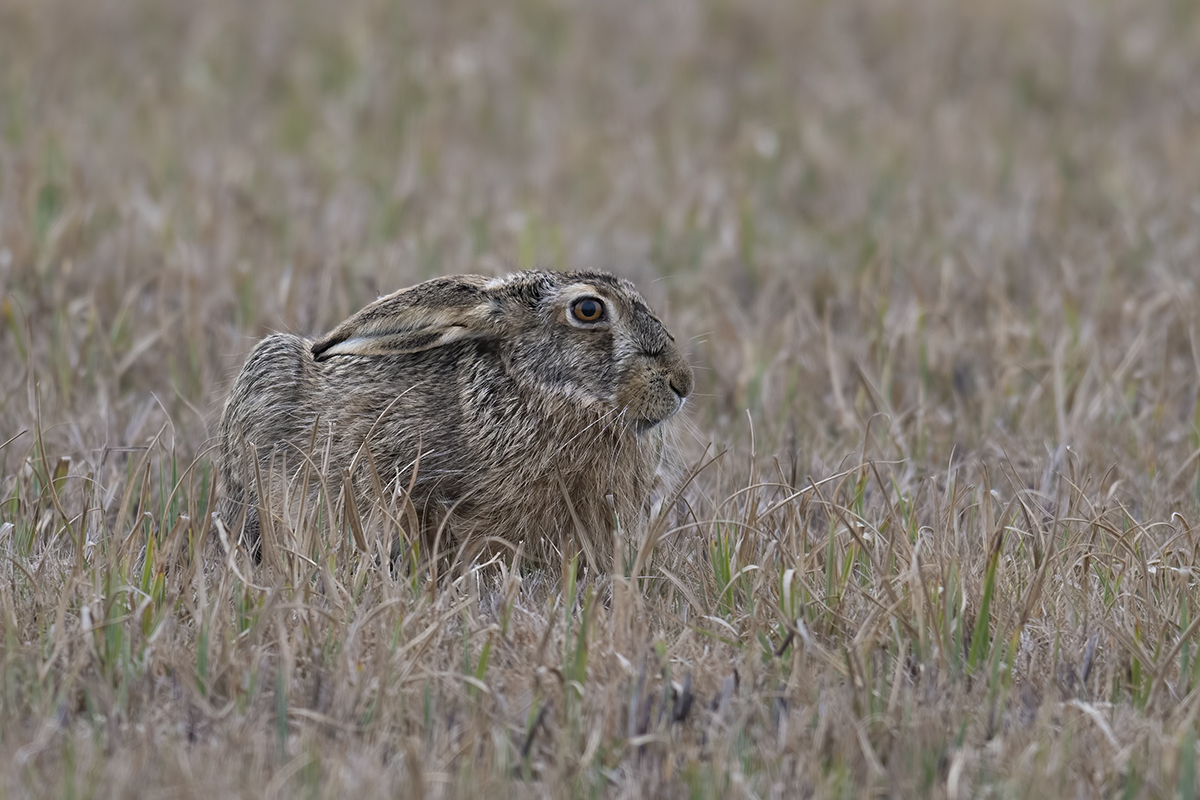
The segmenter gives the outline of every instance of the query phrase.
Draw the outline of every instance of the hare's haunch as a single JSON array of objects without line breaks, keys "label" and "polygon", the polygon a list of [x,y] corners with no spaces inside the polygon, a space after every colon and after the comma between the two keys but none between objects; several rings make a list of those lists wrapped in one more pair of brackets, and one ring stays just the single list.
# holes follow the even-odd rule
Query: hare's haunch
[{"label": "hare's haunch", "polygon": [[413,508],[421,530],[406,535],[476,553],[495,543],[527,543],[526,553],[544,555],[569,547],[604,566],[610,562],[615,524],[631,530],[644,521],[663,450],[663,424],[679,410],[693,386],[692,372],[672,338],[631,283],[600,272],[561,273],[533,271],[495,279],[469,275],[434,279],[377,300],[316,341],[282,333],[267,337],[250,353],[225,406],[220,428],[221,523],[255,550],[268,527],[278,535],[290,525],[305,473],[311,494],[323,476],[326,491],[336,501],[346,475],[356,513],[364,520],[393,518],[406,527]]}]

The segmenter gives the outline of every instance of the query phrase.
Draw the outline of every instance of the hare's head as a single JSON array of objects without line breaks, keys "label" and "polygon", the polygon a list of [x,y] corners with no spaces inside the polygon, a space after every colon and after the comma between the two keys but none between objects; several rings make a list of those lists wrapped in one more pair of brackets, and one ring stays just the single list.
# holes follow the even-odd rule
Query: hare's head
[{"label": "hare's head", "polygon": [[624,423],[639,432],[660,423],[678,411],[693,385],[692,372],[670,335],[631,282],[596,272],[578,273],[527,273],[496,282],[497,291],[511,304],[514,327],[510,338],[502,347],[509,373],[522,383],[537,387],[541,391],[620,417]]},{"label": "hare's head", "polygon": [[533,397],[590,409],[640,434],[675,414],[693,387],[692,371],[670,335],[632,283],[601,272],[559,273],[533,270],[494,279],[466,276],[432,280],[382,299],[360,311],[312,347],[318,362],[337,355],[397,355],[422,351],[465,340],[488,342],[503,364],[506,374]]}]

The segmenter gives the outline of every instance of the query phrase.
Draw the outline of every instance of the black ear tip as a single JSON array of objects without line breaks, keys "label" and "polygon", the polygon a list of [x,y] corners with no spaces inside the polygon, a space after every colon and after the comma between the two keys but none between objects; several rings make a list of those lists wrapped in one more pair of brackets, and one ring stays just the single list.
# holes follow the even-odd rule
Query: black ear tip
[{"label": "black ear tip", "polygon": [[340,338],[331,337],[327,337],[312,344],[311,351],[315,361],[321,361],[325,360],[324,355],[327,351],[339,342]]}]

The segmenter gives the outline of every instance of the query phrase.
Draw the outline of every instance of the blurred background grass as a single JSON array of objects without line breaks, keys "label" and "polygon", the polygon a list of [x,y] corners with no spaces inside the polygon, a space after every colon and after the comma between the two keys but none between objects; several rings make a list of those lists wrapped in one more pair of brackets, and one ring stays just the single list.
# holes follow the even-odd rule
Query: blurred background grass
[{"label": "blurred background grass", "polygon": [[[1105,438],[1150,470],[1166,444],[1163,424],[1124,438],[1109,425],[1112,413],[1140,418],[1145,407],[1189,427],[1195,402],[1154,381],[1194,371],[1189,343],[1197,253],[1200,28],[1195,3],[688,3],[587,5],[531,0],[510,5],[301,4],[5,3],[0,8],[3,96],[0,160],[0,273],[6,289],[4,344],[49,365],[41,400],[52,421],[75,425],[81,446],[121,435],[151,392],[195,447],[227,381],[253,340],[271,330],[319,333],[371,298],[432,275],[533,266],[610,268],[638,280],[692,347],[701,376],[700,428],[737,424],[748,407],[771,435],[826,443],[862,421],[858,371],[864,369],[895,419],[917,408],[934,463],[996,429],[1060,438],[1051,392],[1029,395],[1057,346],[1095,401],[1067,422],[1104,424]],[[20,357],[3,372],[8,395],[24,382]],[[1133,343],[1135,362],[1109,381]],[[7,412],[28,424],[24,401]]]},{"label": "blurred background grass", "polygon": [[[721,474],[701,476],[697,490],[715,497],[737,491],[774,462],[821,479],[861,452],[896,463],[897,481],[947,480],[953,463],[1006,464],[1031,488],[1066,464],[1096,498],[1116,498],[1146,526],[1194,516],[1200,503],[1200,341],[1200,4],[1187,0],[979,0],[577,2],[522,0],[513,3],[209,2],[2,0],[0,25],[0,440],[40,427],[46,458],[64,456],[118,500],[129,465],[119,448],[144,446],[163,427],[185,461],[203,453],[227,387],[252,343],[271,330],[320,333],[372,298],[434,275],[538,266],[611,269],[638,282],[676,335],[688,340],[699,384],[679,446],[692,459],[711,441],[732,452]],[[13,492],[32,443],[28,437],[0,450],[6,497]]]}]

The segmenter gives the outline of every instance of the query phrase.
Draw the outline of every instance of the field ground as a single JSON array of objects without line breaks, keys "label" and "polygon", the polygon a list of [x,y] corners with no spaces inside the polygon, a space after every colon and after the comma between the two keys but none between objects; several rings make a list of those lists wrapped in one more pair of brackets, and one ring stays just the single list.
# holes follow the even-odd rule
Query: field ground
[{"label": "field ground", "polygon": [[[0,0],[0,797],[1172,797],[1196,796],[1200,696],[1200,400],[1200,5],[1190,0],[807,0],[458,3]],[[679,475],[704,465],[656,520],[656,550],[630,535],[622,565],[611,577],[509,563],[392,572],[352,546],[299,531],[294,548],[264,567],[207,539],[212,426],[232,377],[255,340],[271,330],[320,333],[375,296],[432,275],[533,266],[607,267],[637,281],[690,352],[699,386],[675,437]]]}]

